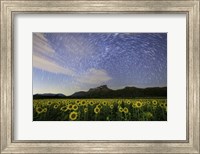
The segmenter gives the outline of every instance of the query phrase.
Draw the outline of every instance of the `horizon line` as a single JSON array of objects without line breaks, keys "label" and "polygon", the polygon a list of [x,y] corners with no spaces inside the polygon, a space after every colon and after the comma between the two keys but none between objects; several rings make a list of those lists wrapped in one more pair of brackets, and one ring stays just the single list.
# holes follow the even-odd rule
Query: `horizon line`
[{"label": "horizon line", "polygon": [[77,92],[86,92],[90,90],[90,89],[94,89],[99,87],[106,86],[110,89],[113,90],[118,90],[123,89],[127,87],[132,87],[141,89],[152,88],[165,88],[166,87],[167,89],[167,84],[166,86],[162,86],[148,87],[142,87],[130,86],[126,86],[122,88],[114,89],[110,88],[106,85],[100,85],[102,86],[93,87],[95,88],[90,88],[87,90],[82,90],[76,91],[73,93],[69,95],[63,94],[62,92],[54,93],[48,92],[44,93],[46,92],[42,93],[35,93],[32,95],[41,94],[61,94],[66,96],[70,96]]}]

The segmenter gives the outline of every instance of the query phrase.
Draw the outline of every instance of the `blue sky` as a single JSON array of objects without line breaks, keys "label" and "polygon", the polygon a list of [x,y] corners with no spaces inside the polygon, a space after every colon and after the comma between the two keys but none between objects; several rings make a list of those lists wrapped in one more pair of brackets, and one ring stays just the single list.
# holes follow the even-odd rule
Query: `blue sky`
[{"label": "blue sky", "polygon": [[66,95],[70,95],[78,91],[85,91],[98,86],[106,84],[109,88],[116,89],[123,88],[127,86],[146,87],[160,87],[167,86],[167,33],[33,33],[33,94],[40,93],[62,93]]}]

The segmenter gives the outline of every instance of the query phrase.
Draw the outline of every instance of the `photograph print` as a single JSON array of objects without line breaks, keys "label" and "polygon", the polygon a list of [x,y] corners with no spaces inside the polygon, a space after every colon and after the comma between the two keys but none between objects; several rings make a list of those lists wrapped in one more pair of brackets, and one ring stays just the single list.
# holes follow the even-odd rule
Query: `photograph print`
[{"label": "photograph print", "polygon": [[32,72],[33,94],[33,121],[167,121],[167,33],[127,33],[117,32],[95,33],[42,33],[34,32],[32,35]]}]

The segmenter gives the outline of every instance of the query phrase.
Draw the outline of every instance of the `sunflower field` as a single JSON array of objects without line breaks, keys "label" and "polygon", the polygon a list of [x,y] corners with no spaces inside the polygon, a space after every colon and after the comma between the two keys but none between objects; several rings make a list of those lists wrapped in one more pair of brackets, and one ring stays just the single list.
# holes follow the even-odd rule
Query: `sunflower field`
[{"label": "sunflower field", "polygon": [[166,99],[79,99],[81,100],[75,99],[33,99],[33,120],[36,121],[167,121],[167,103]]}]

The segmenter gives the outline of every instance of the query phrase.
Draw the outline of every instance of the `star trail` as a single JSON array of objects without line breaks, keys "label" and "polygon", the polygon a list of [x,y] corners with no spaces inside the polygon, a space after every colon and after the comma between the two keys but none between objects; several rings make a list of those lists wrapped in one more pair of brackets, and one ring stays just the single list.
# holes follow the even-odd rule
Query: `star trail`
[{"label": "star trail", "polygon": [[92,88],[106,84],[109,88],[114,89],[123,88],[127,86],[132,86],[144,88],[147,87],[162,87],[167,86],[167,33],[33,33],[33,94],[40,93],[62,93],[66,95],[70,95],[78,91],[86,91]]}]

